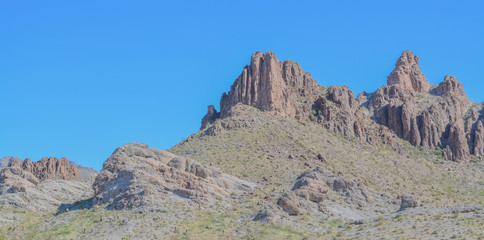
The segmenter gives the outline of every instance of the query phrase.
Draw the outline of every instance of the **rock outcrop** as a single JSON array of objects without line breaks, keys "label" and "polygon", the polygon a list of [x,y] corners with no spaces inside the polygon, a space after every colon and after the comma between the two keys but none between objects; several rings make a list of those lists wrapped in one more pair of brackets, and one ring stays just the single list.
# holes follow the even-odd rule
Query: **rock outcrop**
[{"label": "rock outcrop", "polygon": [[39,179],[42,180],[50,178],[54,178],[67,179],[73,177],[79,176],[79,172],[76,165],[71,164],[71,163],[68,159],[64,158],[59,159],[54,157],[45,157],[40,160],[36,162],[32,162],[29,158],[25,159],[22,163],[20,160],[15,160],[9,163],[9,167],[17,167],[27,172],[31,173]]},{"label": "rock outcrop", "polygon": [[33,174],[23,170],[15,166],[0,169],[0,206],[16,208],[33,211],[56,211],[62,204],[75,202],[85,198],[89,198],[92,191],[90,188],[91,182],[84,180],[79,181],[77,180],[70,181],[64,180],[54,180],[48,179],[41,181]]},{"label": "rock outcrop", "polygon": [[[411,87],[406,83],[402,84],[395,80],[389,81],[389,86],[381,87],[373,93],[366,103],[376,121],[392,130],[397,136],[406,140],[415,146],[421,146],[427,149],[442,149],[444,158],[459,162],[464,162],[470,160],[470,154],[475,151],[475,138],[479,144],[481,133],[476,130],[477,121],[483,117],[478,112],[482,107],[469,100],[464,92],[462,85],[455,77],[446,75],[443,82],[431,89],[426,87]],[[406,51],[402,55],[395,66],[403,66],[410,62],[416,72],[408,76],[422,76],[413,78],[420,79],[422,84],[415,84],[411,86],[427,86],[426,81],[418,70],[418,60],[412,62],[408,60],[413,55]],[[393,79],[401,75],[399,69],[395,75],[395,69],[388,78]],[[471,113],[466,116],[466,111]]]},{"label": "rock outcrop", "polygon": [[121,209],[133,207],[156,209],[161,205],[165,207],[171,202],[184,202],[189,205],[204,205],[214,203],[217,198],[226,198],[233,194],[241,193],[251,189],[253,185],[249,183],[222,173],[215,169],[204,166],[195,161],[172,154],[163,150],[149,148],[147,144],[131,143],[119,147],[103,165],[103,169],[96,178],[93,187],[95,194],[93,201],[94,205],[107,204],[109,209]]},{"label": "rock outcrop", "polygon": [[410,51],[404,51],[398,60],[392,73],[388,76],[387,81],[387,85],[398,85],[405,89],[409,89],[418,92],[426,92],[429,90],[430,86],[424,75],[420,72],[419,63],[419,58]]},{"label": "rock outcrop", "polygon": [[202,124],[200,129],[204,129],[208,124],[212,124],[216,119],[220,117],[220,113],[216,111],[215,107],[213,105],[209,105],[208,108],[207,114],[202,118]]},{"label": "rock outcrop", "polygon": [[332,173],[319,167],[306,171],[298,177],[292,189],[281,197],[277,203],[280,207],[290,215],[299,215],[312,210],[317,209],[322,212],[327,211],[323,201],[337,197],[342,199],[349,204],[353,204],[357,206],[365,206],[374,202],[374,200],[369,191],[368,191],[361,186],[350,180],[336,176]]},{"label": "rock outcrop", "polygon": [[400,196],[399,199],[401,199],[400,209],[398,210],[404,210],[408,208],[415,208],[420,206],[418,199],[410,195],[403,195],[405,196]]},{"label": "rock outcrop", "polygon": [[5,157],[1,158],[0,161],[0,168],[7,167],[8,167],[9,163],[15,160],[20,161],[22,160],[16,157],[8,156]]},{"label": "rock outcrop", "polygon": [[295,62],[290,60],[280,62],[272,51],[265,52],[267,53],[257,52],[252,55],[250,65],[245,66],[240,76],[236,79],[229,92],[222,95],[220,103],[222,117],[227,113],[230,108],[238,103],[242,103],[248,105],[264,110],[270,111],[275,111],[285,116],[291,117],[295,117],[299,119],[307,117],[310,111],[315,97],[317,97],[319,90],[319,84]]},{"label": "rock outcrop", "polygon": [[39,179],[32,174],[28,172],[24,171],[17,167],[8,167],[0,169],[0,185],[1,183],[0,195],[4,193],[8,193],[25,192],[28,188],[36,186],[40,182]]},{"label": "rock outcrop", "polygon": [[409,141],[412,145],[434,150],[441,150],[445,159],[461,162],[469,161],[471,154],[480,154],[481,140],[484,136],[478,128],[478,120],[483,118],[481,111],[483,106],[470,101],[464,91],[461,83],[453,76],[445,76],[444,81],[436,86],[430,86],[418,69],[418,58],[409,51],[405,51],[397,62],[395,69],[388,78],[388,85],[378,89],[368,97],[366,102],[360,103],[369,108],[376,122],[387,127],[399,137]]},{"label": "rock outcrop", "polygon": [[345,86],[322,87],[296,63],[290,60],[280,62],[272,52],[257,52],[252,56],[250,65],[246,66],[240,76],[236,79],[229,92],[223,94],[220,104],[221,110],[219,114],[213,106],[209,106],[208,112],[202,121],[202,128],[214,123],[216,119],[229,117],[231,113],[230,109],[238,104],[250,105],[264,111],[270,111],[288,117],[293,117],[300,120],[308,118],[335,132],[375,145],[388,144],[400,153],[404,153],[405,149],[396,138],[401,138],[416,146],[431,150],[441,150],[444,157],[449,160],[460,162],[468,161],[471,155],[483,156],[484,130],[482,126],[484,105],[474,103],[467,98],[462,85],[455,77],[447,75],[442,83],[436,86],[430,85],[419,68],[419,58],[410,51],[404,51],[397,61],[394,69],[387,78],[387,85],[378,89],[373,93],[362,93],[355,99],[353,92]]}]

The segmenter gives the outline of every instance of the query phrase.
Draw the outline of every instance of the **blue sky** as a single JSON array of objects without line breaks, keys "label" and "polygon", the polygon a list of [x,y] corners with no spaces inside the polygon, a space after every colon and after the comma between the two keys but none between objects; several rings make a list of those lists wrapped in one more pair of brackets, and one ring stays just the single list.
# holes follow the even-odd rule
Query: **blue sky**
[{"label": "blue sky", "polygon": [[363,91],[371,92],[383,85],[402,51],[411,50],[420,57],[421,70],[432,84],[440,83],[446,74],[454,75],[462,82],[469,97],[476,102],[484,102],[484,1],[220,1],[21,1],[1,0],[0,5],[0,88],[2,92],[0,103],[0,155],[38,160],[44,156],[66,157],[80,164],[100,169],[103,163],[118,146],[130,142],[144,142],[155,148],[168,149],[199,129],[201,119],[210,103],[218,109],[221,94],[229,88],[255,51],[274,51],[280,60],[291,59],[296,61],[322,85],[348,85],[356,94]]}]

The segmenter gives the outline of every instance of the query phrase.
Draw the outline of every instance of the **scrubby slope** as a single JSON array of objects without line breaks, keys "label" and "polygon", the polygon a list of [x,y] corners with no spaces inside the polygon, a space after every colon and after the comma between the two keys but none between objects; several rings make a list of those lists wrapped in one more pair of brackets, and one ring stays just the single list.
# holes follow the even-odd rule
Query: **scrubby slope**
[{"label": "scrubby slope", "polygon": [[484,204],[483,167],[482,162],[463,164],[442,160],[440,152],[427,152],[414,147],[402,140],[402,144],[406,146],[407,154],[403,155],[394,151],[387,146],[377,147],[367,144],[362,144],[355,139],[346,137],[329,131],[310,121],[299,121],[274,115],[270,112],[263,112],[255,108],[244,105],[240,105],[232,109],[232,117],[218,120],[212,125],[170,149],[173,153],[193,158],[204,164],[210,164],[227,173],[280,189],[288,188],[298,175],[308,169],[318,165],[377,190],[395,196],[406,194],[412,194],[418,196],[424,204],[435,206],[443,206],[461,204]]}]

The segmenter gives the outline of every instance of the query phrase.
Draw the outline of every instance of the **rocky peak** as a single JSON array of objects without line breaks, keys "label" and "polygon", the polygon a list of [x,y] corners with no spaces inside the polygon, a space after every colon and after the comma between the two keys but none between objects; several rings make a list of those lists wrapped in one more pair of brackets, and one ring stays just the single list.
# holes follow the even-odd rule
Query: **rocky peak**
[{"label": "rocky peak", "polygon": [[202,124],[200,129],[204,129],[207,125],[213,123],[220,115],[220,113],[218,113],[213,105],[209,105],[208,108],[207,113],[202,119]]},{"label": "rocky peak", "polygon": [[304,72],[296,62],[289,60],[280,62],[272,51],[265,52],[267,53],[257,52],[252,55],[250,65],[245,66],[240,76],[236,79],[229,92],[222,95],[220,104],[222,117],[228,112],[230,108],[238,103],[249,105],[265,111],[276,111],[284,116],[300,118],[305,117],[311,110],[312,101],[305,101],[316,94],[318,90],[318,84],[309,74]]},{"label": "rocky peak", "polygon": [[68,159],[64,158],[59,159],[54,157],[44,157],[39,161],[33,162],[28,158],[22,161],[16,159],[9,163],[8,167],[17,167],[23,170],[32,174],[41,180],[50,178],[54,177],[64,179],[79,176],[79,172],[76,165],[71,165],[71,163]]},{"label": "rocky peak", "polygon": [[446,75],[443,82],[440,83],[436,89],[436,91],[439,95],[446,96],[461,96],[467,98],[467,96],[464,91],[462,83],[458,82],[457,78],[453,76],[447,75]]},{"label": "rocky peak", "polygon": [[397,61],[394,69],[387,78],[387,85],[399,85],[404,88],[418,92],[426,92],[430,89],[430,85],[423,74],[420,72],[419,65],[419,60],[418,56],[415,56],[412,52],[407,50],[408,51],[404,51]]}]

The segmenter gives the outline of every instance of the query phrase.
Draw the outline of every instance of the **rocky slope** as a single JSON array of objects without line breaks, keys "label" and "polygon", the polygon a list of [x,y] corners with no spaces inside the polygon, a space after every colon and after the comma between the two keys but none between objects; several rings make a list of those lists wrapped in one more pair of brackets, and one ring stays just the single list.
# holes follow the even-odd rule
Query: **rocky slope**
[{"label": "rocky slope", "polygon": [[[362,93],[357,97],[345,86],[321,87],[295,62],[288,60],[280,62],[272,52],[254,54],[227,94],[223,94],[219,113],[211,105],[199,131],[167,151],[150,148],[145,144],[132,143],[121,146],[105,161],[103,168],[88,191],[82,190],[84,184],[70,180],[56,180],[57,170],[42,181],[32,173],[16,166],[0,170],[0,212],[0,237],[26,239],[190,239],[411,239],[484,238],[484,163],[479,157],[483,150],[482,104],[470,102],[455,78],[447,76],[441,84],[434,86],[428,83],[418,66],[419,59],[407,50],[399,59],[385,86],[372,93]],[[45,203],[42,199],[53,196],[44,205],[57,210],[55,214],[38,211],[42,206],[21,210],[18,206],[29,206],[28,202]],[[82,196],[70,189],[78,185]],[[70,195],[72,199],[59,199],[59,195]],[[14,206],[18,199],[22,199],[22,205]]]},{"label": "rocky slope", "polygon": [[168,202],[176,202],[180,204],[190,204],[198,206],[202,204],[213,204],[216,198],[230,197],[230,195],[248,191],[253,188],[253,184],[232,177],[210,167],[203,166],[197,162],[162,150],[149,148],[146,144],[130,143],[118,148],[104,164],[103,169],[97,177],[93,185],[95,195],[93,201],[94,205],[108,204],[108,209],[123,209],[128,207],[147,208],[153,209],[160,205],[166,207]]},{"label": "rocky slope", "polygon": [[0,206],[8,208],[25,209],[37,212],[56,212],[60,207],[69,205],[86,198],[92,197],[93,192],[91,188],[92,180],[88,179],[97,173],[93,170],[88,169],[84,175],[89,177],[79,177],[79,171],[76,164],[64,158],[45,157],[36,162],[31,162],[28,158],[23,161],[15,157],[5,157],[8,161],[8,166],[0,168]]},{"label": "rocky slope", "polygon": [[49,212],[55,211],[64,204],[68,204],[92,196],[92,191],[90,187],[91,182],[82,179],[69,181],[63,180],[51,180],[49,179],[41,181],[36,176],[15,166],[0,169],[0,207],[17,208],[38,212],[46,211]]},{"label": "rocky slope", "polygon": [[263,53],[259,52],[252,55],[250,65],[246,66],[240,76],[236,79],[229,92],[223,94],[220,103],[220,114],[211,105],[207,114],[202,121],[202,130],[218,118],[227,118],[231,107],[239,103],[255,107],[264,111],[271,111],[286,117],[293,117],[299,120],[310,119],[319,123],[328,129],[352,137],[356,137],[361,141],[379,145],[390,144],[395,150],[402,151],[402,146],[397,144],[396,137],[409,141],[413,145],[432,150],[441,150],[445,159],[461,162],[469,161],[472,156],[481,157],[484,150],[484,114],[483,105],[475,103],[468,99],[461,85],[454,76],[446,76],[443,82],[436,86],[429,84],[419,67],[419,58],[409,51],[404,51],[387,79],[387,85],[380,88],[373,93],[362,93],[355,99],[353,92],[343,86],[334,86],[327,88],[318,85],[315,80],[296,63],[290,60],[279,62],[274,53],[270,52]]}]

